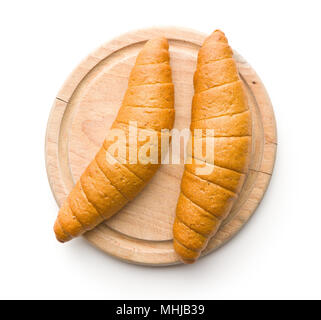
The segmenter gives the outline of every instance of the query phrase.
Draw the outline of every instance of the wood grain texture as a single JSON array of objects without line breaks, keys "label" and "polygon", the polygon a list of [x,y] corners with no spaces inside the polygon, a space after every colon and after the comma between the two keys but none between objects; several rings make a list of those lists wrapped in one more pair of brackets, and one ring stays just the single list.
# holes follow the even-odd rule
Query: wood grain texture
[{"label": "wood grain texture", "polygon": [[[145,42],[152,37],[161,35],[169,39],[173,80],[175,87],[175,108],[176,112],[175,129],[189,128],[193,90],[193,78],[198,50],[206,35],[190,30],[174,28],[154,28],[132,32],[119,37],[102,46],[86,58],[68,78],[57,96],[48,121],[45,150],[47,171],[50,185],[59,207],[85,168],[95,155],[117,113],[127,86],[128,76],[137,55]],[[163,165],[140,195],[127,205],[115,216],[84,235],[87,240],[102,250],[120,259],[133,263],[157,266],[180,263],[172,247],[172,228],[183,169],[182,165]],[[265,88],[255,72],[241,56],[235,53],[238,69],[246,89],[253,118],[253,147],[249,173],[238,200],[219,231],[209,243],[204,255],[208,254],[234,236],[252,215],[263,197],[269,183],[274,164],[277,144],[276,128],[273,109]]]}]

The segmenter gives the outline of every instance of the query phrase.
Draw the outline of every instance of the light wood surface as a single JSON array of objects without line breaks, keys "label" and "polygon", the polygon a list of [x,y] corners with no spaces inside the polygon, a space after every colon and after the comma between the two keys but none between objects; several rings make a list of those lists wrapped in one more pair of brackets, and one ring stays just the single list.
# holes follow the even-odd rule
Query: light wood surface
[{"label": "light wood surface", "polygon": [[[48,121],[45,150],[47,171],[50,185],[59,207],[87,165],[91,161],[103,140],[106,132],[114,120],[126,89],[128,76],[137,55],[145,41],[155,36],[162,35],[169,39],[173,80],[175,87],[175,107],[176,113],[175,128],[189,128],[193,87],[193,78],[198,50],[206,35],[191,30],[175,28],[154,28],[132,32],[121,36],[107,43],[88,56],[71,74],[57,95]],[[105,252],[128,262],[155,266],[168,265],[178,263],[178,258],[172,247],[172,228],[183,169],[183,165],[163,165],[145,189],[131,202],[112,218],[84,235],[87,240]],[[277,145],[276,128],[273,109],[267,93],[261,81],[250,66],[239,54],[235,53],[239,72],[245,85],[253,118],[253,147],[250,170],[239,198],[220,230],[209,243],[204,255],[216,249],[236,234],[254,212],[264,195],[269,183],[273,169]]]}]

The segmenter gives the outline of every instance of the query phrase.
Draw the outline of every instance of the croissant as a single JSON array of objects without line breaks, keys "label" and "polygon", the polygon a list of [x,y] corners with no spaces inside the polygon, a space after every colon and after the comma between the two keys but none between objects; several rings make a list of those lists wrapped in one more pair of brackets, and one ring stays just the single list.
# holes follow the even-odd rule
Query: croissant
[{"label": "croissant", "polygon": [[[70,193],[60,209],[54,227],[56,238],[61,242],[65,242],[92,229],[104,220],[111,217],[138,194],[155,173],[159,166],[161,154],[160,149],[161,129],[172,129],[174,120],[174,87],[172,81],[169,59],[168,43],[165,38],[156,38],[148,41],[137,56],[136,62],[129,76],[128,88],[124,96],[122,104],[111,129],[121,129],[126,138],[126,145],[125,152],[118,153],[117,157],[109,151],[113,142],[112,130],[108,132],[103,144],[93,160],[88,166]],[[157,160],[148,162],[131,161],[131,154],[138,158],[138,151],[146,144],[151,148],[156,148]],[[156,134],[156,141],[151,139],[149,144],[138,139],[133,144],[129,143],[132,122],[137,122],[137,138],[141,134],[151,133]],[[146,151],[147,159],[151,152]],[[132,147],[137,145],[137,150]]]},{"label": "croissant", "polygon": [[[193,147],[189,149],[181,184],[181,190],[178,201],[173,229],[173,241],[174,249],[184,263],[192,263],[196,261],[212,236],[217,232],[222,222],[226,218],[238,196],[244,182],[246,173],[248,169],[251,146],[251,117],[242,83],[238,74],[232,51],[225,36],[221,31],[217,30],[205,40],[198,54],[197,66],[194,76],[194,95],[192,103],[191,135],[190,143]],[[212,140],[215,155],[202,157],[196,154],[195,148],[196,142],[204,149],[206,140]],[[214,129],[214,135],[207,136],[203,133],[208,129]],[[194,135],[196,129],[202,129],[202,136]],[[206,171],[199,171],[200,167],[210,169]]]}]

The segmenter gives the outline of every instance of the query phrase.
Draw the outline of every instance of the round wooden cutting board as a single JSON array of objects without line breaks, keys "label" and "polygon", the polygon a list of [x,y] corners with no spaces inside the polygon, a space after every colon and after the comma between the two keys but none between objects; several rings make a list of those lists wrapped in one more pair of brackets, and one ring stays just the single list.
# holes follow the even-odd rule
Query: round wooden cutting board
[{"label": "round wooden cutting board", "polygon": [[[175,128],[189,128],[190,122],[191,104],[193,93],[193,76],[195,69],[198,50],[206,35],[190,30],[174,28],[154,28],[127,33],[107,43],[91,54],[74,70],[57,95],[49,118],[46,137],[46,164],[49,182],[58,205],[62,204],[76,181],[97,152],[118,111],[127,86],[128,76],[138,53],[148,39],[161,35],[169,39],[173,80],[175,87],[175,107],[176,113]],[[128,262],[157,266],[174,264],[180,262],[172,247],[172,228],[183,169],[183,165],[162,165],[147,187],[131,202],[112,218],[84,235],[87,240],[105,252]],[[241,56],[235,53],[239,72],[246,88],[253,120],[253,146],[250,170],[239,198],[228,217],[216,235],[209,243],[204,255],[208,254],[234,236],[252,215],[262,198],[270,180],[274,164],[277,143],[275,122],[273,110],[265,88],[255,72]]]}]

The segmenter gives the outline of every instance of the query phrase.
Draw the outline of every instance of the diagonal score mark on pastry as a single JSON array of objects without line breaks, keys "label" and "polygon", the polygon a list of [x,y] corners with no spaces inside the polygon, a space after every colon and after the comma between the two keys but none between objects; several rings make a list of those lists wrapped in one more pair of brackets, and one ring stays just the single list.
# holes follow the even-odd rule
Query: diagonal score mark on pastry
[{"label": "diagonal score mark on pastry", "polygon": [[[196,261],[206,246],[210,238],[216,234],[222,222],[228,215],[242,188],[248,168],[251,148],[251,117],[242,83],[238,75],[236,64],[233,58],[233,53],[223,32],[216,30],[205,41],[199,51],[196,71],[194,75],[194,94],[192,105],[191,129],[192,133],[197,129],[202,129],[201,135],[197,138],[202,146],[201,150],[205,150],[205,140],[212,139],[214,148],[214,156],[198,159],[193,148],[196,141],[193,136],[190,141],[192,148],[188,155],[190,162],[186,163],[181,185],[181,193],[178,199],[175,222],[173,227],[174,249],[184,263],[192,263]],[[196,169],[206,166],[213,168],[209,173],[201,173]],[[203,134],[208,129],[214,129],[214,133],[207,138]]]},{"label": "diagonal score mark on pastry", "polygon": [[[129,144],[126,142],[126,163],[121,163],[117,161],[110,162],[106,160],[114,158],[108,152],[108,147],[113,139],[109,131],[102,146],[91,163],[90,163],[61,207],[54,228],[56,238],[62,243],[80,235],[96,226],[104,220],[109,218],[122,208],[126,203],[134,198],[144,187],[156,172],[159,167],[159,163],[155,164],[129,163]],[[172,129],[174,121],[174,87],[172,82],[171,69],[169,61],[168,41],[164,38],[158,38],[147,41],[137,57],[136,62],[129,76],[128,87],[117,116],[112,128],[123,129],[127,140],[131,120],[137,122],[138,132],[143,129],[157,132],[158,146],[162,145],[160,131],[164,129]],[[141,145],[142,141],[137,141],[137,146]]]}]

